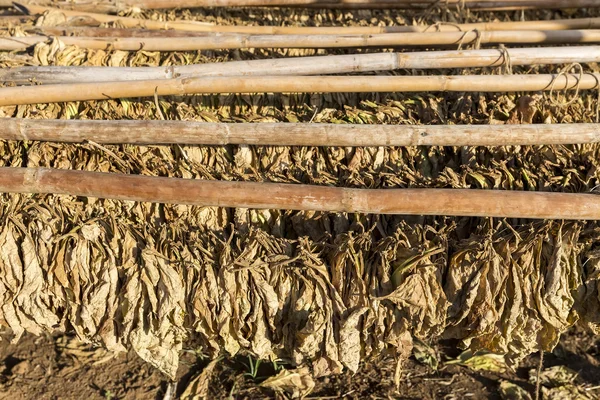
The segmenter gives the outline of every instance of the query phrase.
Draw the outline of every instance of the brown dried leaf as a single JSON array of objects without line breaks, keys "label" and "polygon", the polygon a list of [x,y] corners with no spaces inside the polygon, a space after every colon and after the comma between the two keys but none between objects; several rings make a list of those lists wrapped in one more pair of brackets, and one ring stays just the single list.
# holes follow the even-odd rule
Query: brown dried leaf
[{"label": "brown dried leaf", "polygon": [[340,336],[339,343],[339,352],[340,362],[354,373],[357,372],[361,358],[362,353],[361,348],[361,332],[359,329],[360,318],[370,309],[366,307],[361,307],[350,312],[348,316],[342,324],[339,335]]},{"label": "brown dried leaf", "polygon": [[280,392],[285,392],[292,396],[292,398],[299,399],[306,397],[315,388],[315,383],[313,380],[309,369],[305,367],[294,370],[282,370],[278,375],[269,378],[259,385]]},{"label": "brown dried leaf", "polygon": [[208,398],[209,394],[209,386],[216,366],[221,359],[214,359],[195,377],[191,380],[185,390],[181,396],[181,400],[199,400]]}]

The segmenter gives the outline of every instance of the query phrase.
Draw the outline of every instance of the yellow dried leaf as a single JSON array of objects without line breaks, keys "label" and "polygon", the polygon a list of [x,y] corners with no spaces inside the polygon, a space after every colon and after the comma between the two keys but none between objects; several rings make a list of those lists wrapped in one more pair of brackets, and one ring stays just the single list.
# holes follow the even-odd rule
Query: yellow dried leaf
[{"label": "yellow dried leaf", "polygon": [[199,400],[208,398],[209,394],[209,387],[213,374],[214,370],[220,359],[214,359],[195,377],[191,380],[185,390],[181,396],[181,400]]},{"label": "yellow dried leaf", "polygon": [[304,367],[296,370],[282,370],[278,375],[269,378],[259,385],[273,390],[286,393],[292,396],[292,398],[299,399],[306,397],[314,389],[315,384],[308,368]]}]

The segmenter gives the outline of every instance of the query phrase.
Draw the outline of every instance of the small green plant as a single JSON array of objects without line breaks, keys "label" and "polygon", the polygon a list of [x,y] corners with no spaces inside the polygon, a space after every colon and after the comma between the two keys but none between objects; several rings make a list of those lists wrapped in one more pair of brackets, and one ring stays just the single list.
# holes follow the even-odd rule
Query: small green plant
[{"label": "small green plant", "polygon": [[237,385],[238,384],[234,382],[230,390],[228,400],[234,400],[235,398],[234,393]]},{"label": "small green plant", "polygon": [[285,360],[277,359],[272,361],[273,368],[275,372],[278,372],[284,369],[285,369],[284,366],[286,364]]},{"label": "small green plant", "polygon": [[114,399],[115,397],[115,396],[110,390],[106,390],[105,389],[104,394],[105,399],[110,400]]},{"label": "small green plant", "polygon": [[260,359],[253,360],[251,356],[248,356],[248,368],[249,372],[245,373],[244,375],[250,377],[255,380],[257,379],[258,370],[261,363]]}]

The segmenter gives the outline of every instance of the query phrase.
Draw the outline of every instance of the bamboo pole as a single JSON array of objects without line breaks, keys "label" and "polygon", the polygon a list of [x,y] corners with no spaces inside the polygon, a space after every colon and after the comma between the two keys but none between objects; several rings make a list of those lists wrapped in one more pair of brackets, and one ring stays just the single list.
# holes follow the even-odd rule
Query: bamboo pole
[{"label": "bamboo pole", "polygon": [[600,219],[600,197],[592,194],[575,194],[539,192],[466,189],[353,189],[311,185],[197,180],[81,171],[47,169],[43,168],[4,168],[0,169],[0,193],[32,193],[68,195],[121,200],[226,207],[371,213],[376,214],[472,216],[519,218],[593,220]]},{"label": "bamboo pole", "polygon": [[17,4],[20,11],[29,14],[41,14],[48,11],[59,11],[68,17],[87,17],[102,23],[111,22],[117,22],[127,28],[140,28],[160,30],[167,29],[208,32],[228,32],[262,34],[368,34],[402,32],[468,31],[472,30],[487,31],[522,30],[556,30],[579,29],[595,29],[600,28],[600,18],[565,19],[561,20],[493,22],[461,24],[438,24],[434,26],[390,26],[382,27],[378,26],[362,27],[297,27],[265,26],[220,26],[190,21],[159,21],[145,20],[128,17],[122,17],[89,12],[65,10],[42,6]]},{"label": "bamboo pole", "polygon": [[156,30],[129,28],[108,28],[88,26],[72,26],[60,25],[58,26],[22,26],[23,31],[36,35],[45,36],[61,36],[90,37],[107,38],[111,40],[118,38],[169,38],[206,37],[234,35],[241,35],[236,33],[224,33],[200,32],[177,30]]},{"label": "bamboo pole", "polygon": [[573,74],[545,75],[541,74],[519,75],[423,76],[259,76],[245,77],[195,77],[153,80],[81,83],[9,87],[0,88],[0,106],[62,102],[177,95],[228,93],[295,93],[300,92],[311,93],[316,92],[333,93],[412,92],[523,92],[574,89],[584,90],[597,88],[600,81],[600,74],[585,73],[581,76]]},{"label": "bamboo pole", "polygon": [[574,46],[553,48],[531,48],[417,52],[399,53],[382,53],[307,57],[242,61],[163,67],[97,67],[31,66],[0,70],[0,81],[20,83],[26,83],[34,80],[39,83],[75,83],[164,79],[172,77],[226,76],[295,75],[321,75],[339,73],[379,71],[387,71],[401,69],[427,69],[485,67],[497,67],[508,63],[512,66],[522,65],[600,62],[600,46]]},{"label": "bamboo pole", "polygon": [[91,120],[40,120],[7,118],[0,121],[0,139],[78,143],[89,141],[102,144],[166,145],[170,144],[193,145],[226,145],[230,144],[296,146],[475,146],[546,145],[600,143],[600,124],[551,124],[529,125],[432,125],[386,125],[290,123],[216,123],[171,121]]},{"label": "bamboo pole", "polygon": [[[418,0],[414,1],[406,0],[176,0],[82,0],[74,1],[36,0],[35,4],[48,6],[52,5],[72,9],[110,13],[128,10],[132,8],[149,9],[192,8],[217,7],[296,7],[354,9],[422,9],[436,6],[452,8],[464,8],[480,10],[509,10],[532,9],[575,8],[583,7],[594,8],[599,6],[598,0],[442,0]],[[0,7],[12,7],[12,0],[0,0]]]},{"label": "bamboo pole", "polygon": [[19,67],[0,70],[0,81],[19,83],[26,83],[32,81],[43,83],[66,83],[108,81],[120,81],[166,79],[174,77],[205,76],[234,76],[243,75],[247,76],[266,75],[312,75],[355,72],[386,71],[398,69],[398,55],[393,53],[379,53],[375,54],[347,55],[319,57],[304,57],[241,61],[162,67],[72,67],[50,66]]},{"label": "bamboo pole", "polygon": [[[574,29],[576,30],[550,31],[538,30],[534,31],[508,31],[426,32],[406,32],[366,35],[351,34],[317,35],[320,41],[331,47],[341,47],[342,41],[362,39],[362,43],[351,43],[352,47],[360,47],[365,45],[382,46],[404,45],[409,46],[440,45],[466,45],[475,43],[486,44],[526,44],[593,43],[597,40],[600,30],[588,29]],[[299,40],[306,40],[309,44],[313,42],[312,36],[305,35],[266,35],[231,33],[198,32],[188,31],[164,30],[160,31],[144,29],[124,28],[109,28],[78,26],[63,26],[41,27],[31,26],[22,29],[32,35],[45,36],[60,36],[95,38],[105,38],[110,41],[122,38],[162,38],[177,37],[184,41],[189,37],[211,38],[228,37],[251,40],[270,37],[278,41],[284,41],[289,36]],[[287,40],[291,47],[296,46],[295,41]],[[383,41],[387,36],[389,41]],[[285,47],[281,43],[277,46]]]},{"label": "bamboo pole", "polygon": [[[163,37],[98,37],[59,36],[55,37],[67,45],[75,45],[82,48],[102,50],[144,51],[188,51],[222,49],[263,48],[322,48],[424,46],[468,45],[472,43],[487,44],[545,44],[554,43],[569,44],[596,43],[600,42],[600,30],[568,30],[566,31],[490,31],[412,33],[393,33],[366,35],[281,35],[221,34],[187,37],[175,36],[178,40],[173,40],[174,34]],[[31,46],[51,40],[49,36],[29,36],[27,37],[0,37],[0,50],[24,50]],[[158,32],[156,31],[138,31],[142,32]]]},{"label": "bamboo pole", "polygon": [[348,0],[175,0],[124,0],[116,4],[115,11],[133,7],[145,9],[186,8],[208,7],[273,6],[299,6],[321,8],[388,8],[399,9],[426,8],[435,6],[493,10],[528,9],[538,9],[590,7],[599,7],[600,5],[597,0],[442,0]]}]

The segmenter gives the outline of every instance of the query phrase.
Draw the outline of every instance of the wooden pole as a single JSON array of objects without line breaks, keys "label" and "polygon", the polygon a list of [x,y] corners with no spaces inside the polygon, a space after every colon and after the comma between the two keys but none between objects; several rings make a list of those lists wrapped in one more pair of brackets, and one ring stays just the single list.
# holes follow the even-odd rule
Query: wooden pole
[{"label": "wooden pole", "polygon": [[397,53],[374,53],[370,54],[304,57],[226,62],[163,67],[75,67],[49,66],[19,67],[0,70],[0,81],[6,82],[23,83],[34,81],[40,83],[76,83],[104,81],[123,81],[179,78],[194,76],[198,77],[225,76],[288,75],[321,75],[337,73],[365,72],[376,71],[387,71],[399,68]]},{"label": "wooden pole", "polygon": [[18,4],[19,9],[25,13],[42,14],[50,10],[59,11],[68,17],[86,17],[101,23],[112,22],[118,22],[122,26],[128,28],[140,28],[161,30],[167,29],[208,32],[228,32],[262,34],[368,34],[402,32],[468,31],[476,29],[480,31],[517,30],[556,30],[579,29],[595,29],[600,28],[600,18],[565,19],[561,20],[493,22],[462,24],[441,24],[433,26],[392,26],[382,27],[378,26],[360,27],[308,27],[254,26],[220,26],[190,21],[159,21],[145,20],[128,17],[122,17],[90,12],[64,10],[50,7],[31,5],[24,5]]},{"label": "wooden pole", "polygon": [[122,0],[115,10],[133,7],[146,9],[185,8],[208,7],[231,7],[282,6],[286,7],[293,6],[324,8],[388,8],[397,9],[428,8],[433,6],[493,10],[528,9],[540,9],[590,7],[594,8],[600,6],[597,0],[442,0],[348,0],[175,0]]},{"label": "wooden pole", "polygon": [[481,67],[495,67],[504,65],[565,64],[576,62],[600,62],[600,46],[574,46],[553,48],[532,48],[444,51],[435,51],[396,53],[381,53],[287,58],[213,63],[165,67],[80,67],[48,66],[22,67],[0,70],[0,81],[19,83],[27,83],[33,81],[46,84],[167,79],[173,77],[227,76],[294,75],[321,75],[356,72],[387,71],[401,69],[431,69]]},{"label": "wooden pole", "polygon": [[318,92],[329,93],[414,92],[522,92],[576,89],[584,90],[597,88],[600,81],[600,74],[586,74],[581,76],[572,74],[560,75],[541,74],[521,75],[417,76],[289,76],[217,77],[183,78],[137,81],[98,82],[10,87],[0,88],[0,106],[30,104],[111,99],[176,95],[228,93],[277,93]]},{"label": "wooden pole", "polygon": [[[102,50],[144,51],[188,51],[222,49],[263,48],[329,48],[370,47],[455,46],[461,44],[465,46],[473,43],[486,44],[559,44],[600,43],[600,30],[532,31],[491,31],[404,33],[391,33],[366,35],[280,35],[220,34],[188,37],[176,36],[171,34],[164,37],[148,37],[147,32],[160,32],[137,30],[146,33],[147,37],[105,37],[59,36],[55,38],[68,45],[75,45],[82,48]],[[0,50],[23,50],[34,45],[52,40],[47,36],[29,36],[27,37],[0,37]],[[54,28],[46,31],[53,32],[61,30]]]},{"label": "wooden pole", "polygon": [[207,206],[252,208],[372,213],[377,214],[473,216],[519,218],[593,220],[600,219],[600,197],[592,194],[578,194],[466,189],[353,189],[311,185],[197,180],[191,179],[171,178],[38,168],[4,168],[0,169],[0,193],[34,193],[68,195],[122,200]]},{"label": "wooden pole", "polygon": [[129,144],[146,145],[171,144],[194,145],[220,145],[235,144],[258,145],[300,146],[457,146],[557,145],[562,144],[600,143],[600,124],[551,124],[529,125],[393,125],[286,123],[215,123],[172,121],[88,120],[39,120],[10,118],[0,120],[0,139],[81,143],[89,140],[101,144]]},{"label": "wooden pole", "polygon": [[[58,36],[107,38],[109,40],[113,40],[119,38],[146,38],[199,37],[230,36],[241,35],[236,33],[226,33],[200,32],[177,30],[154,30],[134,28],[108,28],[89,26],[62,26],[23,26],[22,30],[33,35],[50,36]],[[586,30],[581,30],[581,32],[589,32]]]},{"label": "wooden pole", "polygon": [[[583,7],[594,8],[600,6],[596,0],[442,0],[418,0],[414,1],[406,0],[176,0],[80,0],[74,1],[36,0],[37,5],[54,5],[65,8],[109,13],[128,10],[132,8],[149,9],[192,8],[217,7],[301,7],[337,9],[422,9],[436,6],[452,8],[466,8],[480,10],[509,10],[532,9],[575,8]],[[0,7],[12,7],[12,0],[0,0]]]},{"label": "wooden pole", "polygon": [[376,53],[369,54],[287,58],[228,62],[162,67],[64,67],[60,66],[20,67],[0,70],[0,81],[19,83],[27,83],[33,81],[40,83],[76,83],[104,81],[120,81],[166,79],[176,77],[180,78],[194,76],[198,77],[225,76],[288,75],[315,75],[341,73],[380,71],[387,71],[399,68],[398,54],[392,53]]}]

